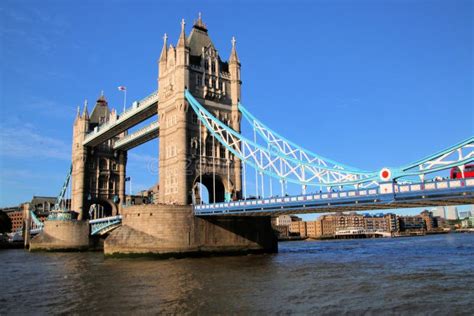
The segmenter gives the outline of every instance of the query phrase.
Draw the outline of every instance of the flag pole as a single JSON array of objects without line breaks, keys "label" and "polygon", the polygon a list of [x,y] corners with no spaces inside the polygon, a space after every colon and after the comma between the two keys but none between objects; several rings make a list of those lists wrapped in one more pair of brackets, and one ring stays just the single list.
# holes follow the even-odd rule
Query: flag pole
[{"label": "flag pole", "polygon": [[125,88],[124,93],[124,105],[123,112],[125,112],[126,108],[126,95],[127,91]]}]

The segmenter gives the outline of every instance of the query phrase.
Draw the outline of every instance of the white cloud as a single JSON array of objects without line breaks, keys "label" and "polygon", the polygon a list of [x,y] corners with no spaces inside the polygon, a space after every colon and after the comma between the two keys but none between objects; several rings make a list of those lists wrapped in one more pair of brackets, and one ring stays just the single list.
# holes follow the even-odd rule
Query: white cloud
[{"label": "white cloud", "polygon": [[53,137],[42,135],[30,124],[23,124],[16,127],[2,127],[0,130],[0,156],[6,157],[23,158],[34,158],[67,160],[71,161],[71,145],[59,139]]}]

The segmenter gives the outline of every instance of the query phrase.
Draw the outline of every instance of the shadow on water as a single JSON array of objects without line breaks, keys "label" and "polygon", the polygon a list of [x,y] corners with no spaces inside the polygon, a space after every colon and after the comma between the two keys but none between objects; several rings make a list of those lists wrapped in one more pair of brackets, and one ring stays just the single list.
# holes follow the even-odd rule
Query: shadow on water
[{"label": "shadow on water", "polygon": [[0,250],[0,282],[3,286],[0,295],[0,314],[32,313],[37,314],[64,313],[97,313],[101,314],[144,313],[299,313],[352,313],[359,314],[392,312],[398,314],[452,313],[468,315],[474,296],[474,235],[453,234],[449,235],[394,239],[375,239],[332,241],[305,241],[281,243],[279,254],[165,260],[135,259],[105,259],[101,253],[29,253],[22,250]]}]

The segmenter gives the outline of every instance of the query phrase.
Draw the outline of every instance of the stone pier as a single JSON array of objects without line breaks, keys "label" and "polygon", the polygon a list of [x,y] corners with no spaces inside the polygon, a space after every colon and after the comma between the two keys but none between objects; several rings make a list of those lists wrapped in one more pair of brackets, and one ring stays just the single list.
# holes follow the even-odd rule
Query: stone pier
[{"label": "stone pier", "polygon": [[74,251],[89,250],[89,226],[88,221],[78,221],[74,220],[70,221],[48,221],[50,220],[44,222],[44,228],[41,233],[30,240],[30,245],[29,247],[30,251]]},{"label": "stone pier", "polygon": [[254,253],[274,253],[278,251],[277,238],[273,231],[269,217],[241,217],[235,216],[198,218],[194,216],[191,206],[149,205],[140,205],[124,208],[122,215],[122,226],[111,232],[104,243],[104,252],[106,256],[144,256],[149,255],[162,258],[213,255],[224,255]]}]

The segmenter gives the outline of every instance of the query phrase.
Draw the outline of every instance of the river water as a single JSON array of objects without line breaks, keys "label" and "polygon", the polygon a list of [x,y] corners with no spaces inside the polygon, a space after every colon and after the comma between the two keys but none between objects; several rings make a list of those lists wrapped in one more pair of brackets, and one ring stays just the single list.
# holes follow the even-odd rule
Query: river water
[{"label": "river water", "polygon": [[474,234],[449,234],[432,236],[391,239],[369,239],[326,241],[303,241],[279,243],[279,254],[168,260],[134,259],[104,259],[102,253],[31,253],[21,250],[0,250],[0,314],[155,314],[159,313],[220,314],[397,314],[461,314],[472,315],[474,311]]}]

